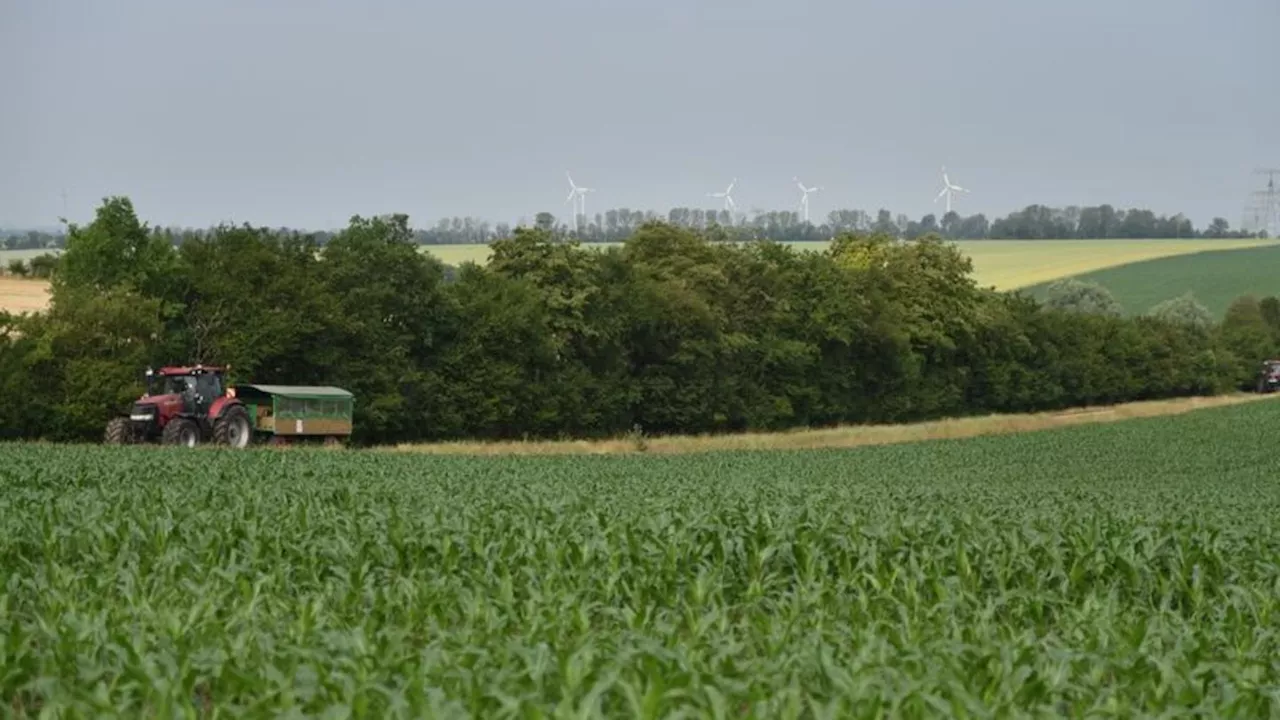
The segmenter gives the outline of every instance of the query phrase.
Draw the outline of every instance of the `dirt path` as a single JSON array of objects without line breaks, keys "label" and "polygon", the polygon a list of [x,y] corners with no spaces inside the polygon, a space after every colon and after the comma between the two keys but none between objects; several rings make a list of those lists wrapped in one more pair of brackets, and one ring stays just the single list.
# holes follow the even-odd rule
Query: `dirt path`
[{"label": "dirt path", "polygon": [[1130,419],[1174,415],[1201,409],[1277,399],[1280,395],[1238,394],[1128,403],[1047,413],[996,415],[951,419],[903,425],[853,426],[829,429],[713,436],[679,436],[660,438],[621,438],[608,440],[507,442],[460,442],[399,445],[389,451],[433,454],[496,455],[599,455],[635,453],[670,454],[733,450],[784,450],[857,447],[941,439],[950,439],[1037,431],[1086,424],[1115,422]]},{"label": "dirt path", "polygon": [[49,286],[46,281],[9,277],[0,277],[0,311],[5,311],[13,313],[36,312],[44,310],[47,306],[49,299]]}]

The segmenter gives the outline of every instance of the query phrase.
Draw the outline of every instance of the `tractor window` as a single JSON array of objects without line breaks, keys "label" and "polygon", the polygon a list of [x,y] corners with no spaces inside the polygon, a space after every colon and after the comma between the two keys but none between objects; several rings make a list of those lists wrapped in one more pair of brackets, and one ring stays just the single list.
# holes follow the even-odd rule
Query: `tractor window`
[{"label": "tractor window", "polygon": [[182,375],[178,376],[165,376],[161,385],[161,394],[182,394],[196,387],[196,379],[188,375]]},{"label": "tractor window", "polygon": [[220,396],[223,394],[220,378],[216,375],[210,374],[197,375],[196,385],[198,392],[205,397],[206,400],[211,400]]}]

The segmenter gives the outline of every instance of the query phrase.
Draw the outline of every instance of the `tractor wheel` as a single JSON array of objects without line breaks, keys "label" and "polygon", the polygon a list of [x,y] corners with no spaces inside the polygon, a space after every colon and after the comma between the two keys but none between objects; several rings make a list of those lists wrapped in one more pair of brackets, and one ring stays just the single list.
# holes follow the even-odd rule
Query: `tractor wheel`
[{"label": "tractor wheel", "polygon": [[129,418],[118,417],[110,420],[106,426],[105,439],[106,444],[116,444],[114,445],[132,444],[134,441],[133,429]]},{"label": "tractor wheel", "polygon": [[193,448],[198,445],[200,438],[200,431],[195,422],[187,418],[175,418],[166,425],[162,433],[162,443],[166,445],[182,445]]},{"label": "tractor wheel", "polygon": [[239,449],[247,447],[251,441],[251,428],[248,413],[243,406],[236,405],[229,408],[215,422],[213,430],[213,439],[215,444]]}]

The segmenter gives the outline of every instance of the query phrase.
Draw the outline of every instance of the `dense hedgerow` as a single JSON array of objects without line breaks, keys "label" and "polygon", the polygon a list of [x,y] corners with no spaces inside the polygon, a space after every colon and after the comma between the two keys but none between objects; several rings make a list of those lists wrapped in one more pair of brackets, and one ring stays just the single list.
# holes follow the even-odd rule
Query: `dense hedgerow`
[{"label": "dense hedgerow", "polygon": [[0,695],[19,716],[72,709],[72,716],[172,717],[183,710],[289,717],[810,717],[1198,716],[1273,717],[1280,711],[1280,565],[1280,493],[1272,448],[1256,431],[1280,422],[1274,402],[1180,416],[1012,436],[843,451],[572,458],[438,458],[377,452],[215,451],[12,444],[0,449]]},{"label": "dense hedgerow", "polygon": [[100,436],[106,420],[140,392],[144,366],[196,362],[230,364],[239,380],[346,386],[357,396],[356,441],[388,442],[459,438],[614,436],[639,428],[651,435],[916,420],[974,413],[1042,410],[1093,403],[1212,393],[1249,383],[1260,359],[1276,351],[1280,317],[1245,307],[1209,328],[1166,316],[1128,318],[1081,312],[1079,303],[1048,309],[1025,297],[979,288],[959,250],[933,236],[905,243],[883,235],[841,235],[822,254],[768,242],[739,245],[712,242],[687,229],[659,223],[644,224],[622,247],[589,251],[529,228],[493,244],[490,264],[447,268],[418,249],[405,217],[358,219],[321,247],[310,237],[249,227],[224,227],[204,236],[176,238],[141,224],[126,198],[104,201],[92,225],[73,229],[56,269],[51,310],[38,318],[0,318],[0,436],[86,440]]}]

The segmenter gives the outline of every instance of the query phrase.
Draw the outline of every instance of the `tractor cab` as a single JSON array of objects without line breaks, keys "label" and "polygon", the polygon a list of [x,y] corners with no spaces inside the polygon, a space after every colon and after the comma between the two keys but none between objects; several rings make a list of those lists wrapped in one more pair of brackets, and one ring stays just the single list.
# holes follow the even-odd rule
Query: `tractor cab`
[{"label": "tractor cab", "polygon": [[180,402],[183,413],[194,415],[206,414],[212,402],[227,393],[224,378],[225,368],[214,366],[208,367],[197,365],[193,367],[163,367],[157,372],[149,368],[147,372],[147,391],[140,403],[154,400],[162,402],[167,398],[171,405],[175,400]]}]

